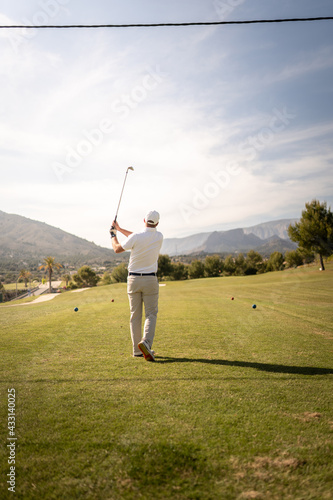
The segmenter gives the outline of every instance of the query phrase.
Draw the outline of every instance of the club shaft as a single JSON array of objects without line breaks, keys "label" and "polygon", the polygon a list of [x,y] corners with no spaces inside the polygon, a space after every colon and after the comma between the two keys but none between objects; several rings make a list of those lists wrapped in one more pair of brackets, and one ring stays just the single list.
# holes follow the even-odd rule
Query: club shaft
[{"label": "club shaft", "polygon": [[116,213],[114,220],[115,221],[117,220],[117,216],[118,214],[119,208],[121,201],[125,185],[127,176],[129,170],[133,170],[135,169],[131,166],[127,168],[123,185],[119,201]]},{"label": "club shaft", "polygon": [[124,182],[123,184],[121,193],[118,205],[116,212],[116,214],[114,219],[116,222],[117,218],[117,217],[121,201],[125,185],[127,176],[128,175],[128,171],[127,169],[125,176]]}]

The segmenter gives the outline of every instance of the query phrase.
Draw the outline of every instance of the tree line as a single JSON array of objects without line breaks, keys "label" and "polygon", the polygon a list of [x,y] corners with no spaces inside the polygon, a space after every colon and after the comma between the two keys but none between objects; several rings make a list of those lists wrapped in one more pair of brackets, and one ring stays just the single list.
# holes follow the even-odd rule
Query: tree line
[{"label": "tree line", "polygon": [[[190,263],[182,262],[180,256],[176,259],[164,254],[160,255],[158,261],[158,279],[163,280],[181,280],[223,276],[243,276],[281,270],[298,266],[313,262],[318,254],[321,267],[324,271],[324,258],[330,257],[333,253],[333,214],[325,202],[321,203],[316,199],[306,204],[299,222],[289,226],[288,233],[291,240],[298,243],[298,248],[285,253],[273,252],[268,259],[264,259],[257,251],[251,250],[245,255],[241,253],[224,257],[220,255],[207,255],[203,258],[193,258]],[[123,262],[110,271],[106,271],[102,277],[87,265],[82,266],[74,275],[66,274],[61,276],[67,287],[72,289],[77,288],[122,282],[126,282],[128,273],[127,264]],[[52,275],[64,267],[52,257],[46,257],[39,269],[47,272],[50,292]],[[31,272],[21,269],[19,278],[23,279],[27,287],[27,281],[31,279]]]},{"label": "tree line", "polygon": [[302,255],[297,250],[289,252],[284,256],[281,252],[273,252],[266,261],[258,252],[251,250],[245,256],[242,252],[237,255],[229,255],[224,258],[219,255],[208,255],[203,259],[194,259],[189,265],[182,262],[173,262],[168,255],[160,255],[159,262],[158,276],[162,279],[180,280],[191,279],[195,279],[207,277],[232,276],[244,276],[248,275],[261,274],[266,272],[282,270],[286,267],[295,267],[305,262],[312,262],[314,259],[314,255]]},{"label": "tree line", "polygon": [[[242,276],[260,274],[267,272],[282,270],[286,268],[296,267],[304,264],[313,262],[316,256],[312,253],[303,253],[298,250],[288,252],[284,255],[279,252],[273,252],[266,261],[258,252],[251,250],[245,255],[241,253],[237,255],[229,255],[224,258],[218,254],[210,255],[206,255],[204,259],[194,258],[190,264],[179,261],[174,262],[169,255],[161,254],[158,260],[158,270],[157,275],[160,280],[170,280],[175,281],[191,279],[196,279],[208,277],[231,276]],[[126,282],[128,273],[126,264],[123,263],[115,268],[109,276],[109,283],[118,282]],[[104,275],[102,282],[107,278]]]},{"label": "tree line", "polygon": [[[196,279],[206,277],[231,276],[241,276],[257,274],[290,268],[313,262],[318,254],[320,261],[321,269],[325,270],[324,258],[333,255],[333,215],[326,202],[321,203],[316,199],[306,204],[299,222],[289,226],[288,233],[291,240],[298,243],[298,248],[288,252],[284,255],[277,251],[272,253],[268,259],[264,259],[258,252],[251,250],[246,254],[230,255],[224,258],[219,255],[207,255],[204,259],[194,258],[191,263],[187,264],[181,261],[175,262],[167,255],[160,255],[158,262],[158,277],[162,279],[177,280]],[[123,263],[112,271],[109,282],[116,282],[127,281],[127,265]]]}]

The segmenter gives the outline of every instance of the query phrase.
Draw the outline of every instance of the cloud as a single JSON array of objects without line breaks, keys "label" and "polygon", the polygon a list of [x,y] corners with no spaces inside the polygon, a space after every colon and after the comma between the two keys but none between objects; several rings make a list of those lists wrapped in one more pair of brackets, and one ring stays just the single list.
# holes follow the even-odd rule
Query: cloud
[{"label": "cloud", "polygon": [[307,51],[299,55],[297,59],[286,65],[278,71],[271,71],[271,73],[263,77],[263,84],[270,85],[286,81],[303,78],[308,75],[315,74],[322,71],[333,68],[333,46],[331,45],[320,47],[320,50],[313,50]]},{"label": "cloud", "polygon": [[[289,214],[298,215],[305,202],[314,196],[329,196],[331,157],[332,116],[320,90],[326,85],[325,100],[332,95],[326,78],[332,68],[331,41],[323,32],[320,41],[295,38],[296,25],[293,31],[285,29],[281,38],[279,29],[214,27],[155,30],[120,30],[40,32],[13,51],[8,32],[0,31],[2,56],[0,92],[0,161],[2,166],[1,209],[36,218],[104,245],[109,245],[108,228],[117,205],[125,171],[132,164],[135,170],[128,179],[119,216],[122,222],[131,229],[140,228],[145,211],[154,207],[161,212],[161,227],[167,236],[189,234],[231,223],[242,225],[242,220],[252,218],[254,223]],[[147,12],[108,2],[99,5],[99,12],[117,18],[143,19]],[[71,19],[86,19],[96,11],[90,6],[89,11],[82,8],[82,2],[69,2]],[[214,6],[203,6],[203,2],[185,3],[196,12],[211,18]],[[163,6],[164,14],[187,18],[189,12],[178,3],[176,10],[169,11],[169,3]],[[3,24],[12,22],[13,12],[1,15]],[[63,176],[56,174],[54,164],[64,165]],[[287,115],[287,121],[276,121],[276,112]],[[182,205],[187,205],[193,213],[186,218]],[[161,17],[155,6],[152,15]]]}]

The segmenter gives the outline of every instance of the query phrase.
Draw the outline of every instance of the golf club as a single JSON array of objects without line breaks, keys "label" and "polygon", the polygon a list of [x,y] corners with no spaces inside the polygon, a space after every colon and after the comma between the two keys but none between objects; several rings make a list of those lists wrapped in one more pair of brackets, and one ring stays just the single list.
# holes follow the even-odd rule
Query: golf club
[{"label": "golf club", "polygon": [[[127,174],[128,176],[128,171],[130,170],[134,171],[134,168],[131,166],[127,168],[123,185],[119,201],[114,220],[115,221],[117,220],[118,210],[119,212],[119,207],[121,202],[122,196],[124,189],[124,187],[126,182]],[[113,225],[111,229],[114,229]]]}]

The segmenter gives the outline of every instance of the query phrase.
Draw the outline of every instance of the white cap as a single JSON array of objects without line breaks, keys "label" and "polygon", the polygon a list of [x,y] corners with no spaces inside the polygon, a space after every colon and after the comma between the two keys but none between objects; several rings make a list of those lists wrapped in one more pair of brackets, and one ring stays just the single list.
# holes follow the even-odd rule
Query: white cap
[{"label": "white cap", "polygon": [[158,223],[160,218],[160,216],[158,212],[154,210],[153,210],[151,211],[150,211],[146,214],[145,219],[146,222],[154,225]]}]

